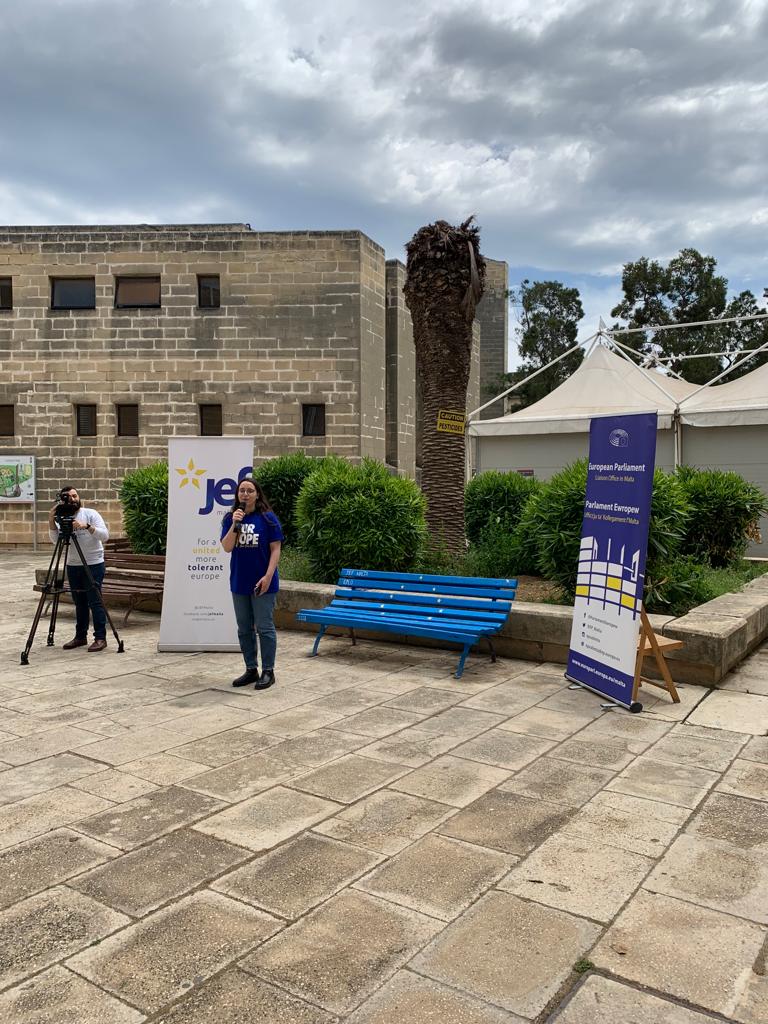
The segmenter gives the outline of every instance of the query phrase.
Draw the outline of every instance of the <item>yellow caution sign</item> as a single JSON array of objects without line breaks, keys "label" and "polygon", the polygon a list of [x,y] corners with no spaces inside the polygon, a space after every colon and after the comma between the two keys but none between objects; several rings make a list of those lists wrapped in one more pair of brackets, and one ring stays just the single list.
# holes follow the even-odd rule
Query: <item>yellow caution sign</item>
[{"label": "yellow caution sign", "polygon": [[442,432],[459,435],[464,435],[466,417],[464,412],[445,410],[438,410],[436,430]]}]

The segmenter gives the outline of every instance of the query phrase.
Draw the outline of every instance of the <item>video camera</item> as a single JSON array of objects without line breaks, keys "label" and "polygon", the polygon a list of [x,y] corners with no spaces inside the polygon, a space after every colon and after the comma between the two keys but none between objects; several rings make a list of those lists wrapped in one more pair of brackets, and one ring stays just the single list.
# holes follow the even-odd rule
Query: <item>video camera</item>
[{"label": "video camera", "polygon": [[58,495],[59,501],[54,510],[54,518],[59,526],[63,536],[67,536],[71,535],[73,527],[73,523],[76,517],[78,509],[73,501],[67,489],[63,489]]}]

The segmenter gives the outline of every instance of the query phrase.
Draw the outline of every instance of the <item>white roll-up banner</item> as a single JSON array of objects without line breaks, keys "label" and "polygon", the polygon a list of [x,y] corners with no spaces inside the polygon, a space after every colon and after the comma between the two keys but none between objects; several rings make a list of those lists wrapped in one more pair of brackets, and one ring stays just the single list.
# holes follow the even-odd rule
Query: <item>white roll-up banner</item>
[{"label": "white roll-up banner", "polygon": [[158,651],[239,651],[239,646],[229,584],[229,555],[222,550],[220,538],[222,518],[235,501],[238,481],[253,471],[253,437],[175,437],[169,439],[168,522],[164,587]]}]

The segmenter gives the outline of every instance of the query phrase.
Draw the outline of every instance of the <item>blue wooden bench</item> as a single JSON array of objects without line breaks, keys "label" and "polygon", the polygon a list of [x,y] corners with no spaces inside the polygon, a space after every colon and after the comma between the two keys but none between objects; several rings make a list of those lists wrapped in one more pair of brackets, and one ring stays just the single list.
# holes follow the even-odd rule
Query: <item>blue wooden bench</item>
[{"label": "blue wooden bench", "polygon": [[319,642],[329,626],[348,627],[355,643],[355,629],[392,633],[405,636],[418,636],[459,643],[463,647],[455,676],[461,678],[469,649],[483,637],[488,641],[493,662],[496,658],[491,637],[499,632],[507,618],[516,594],[517,580],[383,572],[343,568],[332,603],[322,609],[304,609],[297,613],[298,621],[320,625],[310,656],[317,655]]}]

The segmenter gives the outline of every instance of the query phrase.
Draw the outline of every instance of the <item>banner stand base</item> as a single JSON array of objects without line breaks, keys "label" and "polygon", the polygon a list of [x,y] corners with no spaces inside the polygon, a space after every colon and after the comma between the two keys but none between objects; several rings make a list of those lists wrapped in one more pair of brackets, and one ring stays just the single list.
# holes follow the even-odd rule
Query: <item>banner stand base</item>
[{"label": "banner stand base", "polygon": [[[644,706],[640,702],[633,700],[627,705],[616,702],[601,704],[601,708],[606,711],[612,710],[615,708],[623,708],[629,710],[633,715],[642,712]],[[564,676],[569,683],[568,689],[571,690],[583,689],[602,697],[607,695],[582,683],[573,679],[565,672]]]}]

